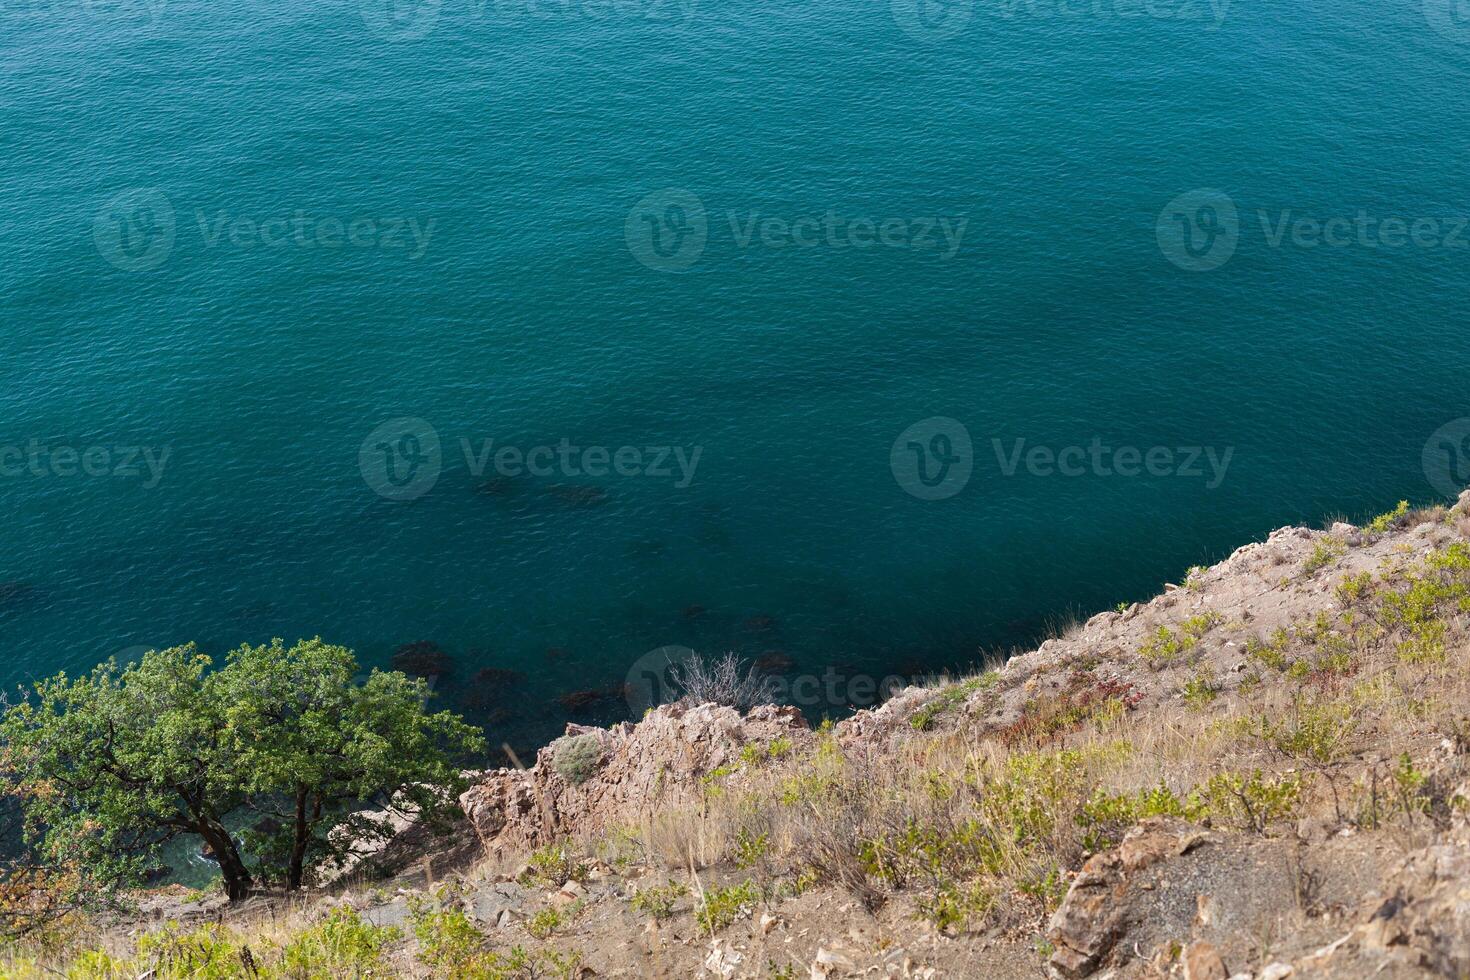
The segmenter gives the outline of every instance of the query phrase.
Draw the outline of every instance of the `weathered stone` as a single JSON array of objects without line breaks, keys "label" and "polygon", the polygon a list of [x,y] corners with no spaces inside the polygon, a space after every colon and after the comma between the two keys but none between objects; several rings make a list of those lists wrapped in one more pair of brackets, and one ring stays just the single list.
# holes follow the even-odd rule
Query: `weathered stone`
[{"label": "weathered stone", "polygon": [[1117,851],[1124,873],[1137,871],[1164,860],[1185,854],[1209,840],[1209,835],[1184,822],[1170,818],[1149,818],[1128,832]]},{"label": "weathered stone", "polygon": [[1387,897],[1377,904],[1357,933],[1360,944],[1368,948],[1387,949],[1400,947],[1414,964],[1442,976],[1470,976],[1470,844],[1461,836],[1451,838],[1413,853],[1403,861],[1383,892]]},{"label": "weathered stone", "polygon": [[1186,947],[1182,956],[1184,980],[1226,980],[1230,975],[1218,951],[1212,944],[1202,941],[1197,941]]},{"label": "weathered stone", "polygon": [[665,705],[650,711],[639,724],[623,723],[607,729],[568,724],[567,736],[595,736],[602,749],[602,763],[586,781],[573,785],[556,773],[553,761],[557,742],[542,749],[530,770],[502,769],[488,772],[459,799],[483,847],[493,852],[537,846],[572,832],[596,831],[634,812],[644,812],[692,797],[706,773],[737,760],[743,745],[802,735],[808,727],[795,707],[760,706],[743,715],[732,708],[707,703],[699,706]]},{"label": "weathered stone", "polygon": [[1067,978],[1085,977],[1097,969],[1114,947],[1125,926],[1127,877],[1158,862],[1184,854],[1208,840],[1210,836],[1179,820],[1168,818],[1149,818],[1128,832],[1118,849],[1089,858],[1062,903],[1048,923],[1047,934],[1055,949],[1048,962],[1056,972]]},{"label": "weathered stone", "polygon": [[1067,978],[1085,977],[1094,971],[1116,941],[1123,927],[1123,912],[1118,893],[1123,883],[1121,863],[1116,854],[1108,853],[1089,858],[1065,899],[1049,921],[1047,933],[1055,948],[1049,962],[1053,968]]}]

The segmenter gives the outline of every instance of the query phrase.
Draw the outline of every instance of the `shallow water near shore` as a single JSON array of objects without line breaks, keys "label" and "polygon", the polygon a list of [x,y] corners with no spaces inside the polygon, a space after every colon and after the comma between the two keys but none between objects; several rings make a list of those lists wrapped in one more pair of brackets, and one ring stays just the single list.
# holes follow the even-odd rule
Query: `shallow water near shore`
[{"label": "shallow water near shore", "polygon": [[[1133,600],[1281,524],[1366,513],[1448,492],[1426,457],[1458,446],[1468,370],[1460,307],[1470,282],[1464,227],[1470,38],[1431,5],[1324,2],[1135,17],[1128,9],[974,4],[963,23],[897,3],[484,6],[452,1],[390,14],[373,5],[190,3],[1,6],[0,312],[8,333],[0,371],[0,507],[0,646],[6,685],[189,639],[218,654],[242,642],[320,634],[382,667],[401,644],[431,640],[453,659],[441,699],[523,749],[556,734],[568,717],[604,722],[629,715],[620,687],[643,654],[670,645],[790,659],[789,677],[836,675],[838,695],[814,695],[811,712],[841,711],[854,679],[958,668],[1042,634],[1049,620]],[[1194,234],[1183,253],[1169,243],[1170,202],[1196,191],[1225,195],[1238,214],[1232,254],[1211,269],[1218,209],[1183,208]],[[1393,219],[1435,221],[1437,245],[1387,232]],[[438,440],[428,487],[409,463]]]}]

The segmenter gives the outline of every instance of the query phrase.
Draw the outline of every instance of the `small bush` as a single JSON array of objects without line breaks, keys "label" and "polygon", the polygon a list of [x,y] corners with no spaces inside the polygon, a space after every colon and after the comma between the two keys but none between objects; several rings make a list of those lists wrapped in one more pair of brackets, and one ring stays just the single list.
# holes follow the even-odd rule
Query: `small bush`
[{"label": "small bush", "polygon": [[740,918],[750,915],[760,898],[760,891],[753,882],[745,882],[706,892],[696,912],[696,920],[701,928],[710,932],[720,931]]},{"label": "small bush", "polygon": [[711,661],[698,654],[692,655],[681,664],[670,671],[673,680],[684,692],[684,700],[694,704],[712,703],[732,707],[743,712],[773,700],[767,680],[755,666],[747,666],[732,652]]},{"label": "small bush", "polygon": [[1287,819],[1295,815],[1303,787],[1301,777],[1293,774],[1267,778],[1260,770],[1256,770],[1247,777],[1236,773],[1218,773],[1192,795],[1191,805],[1205,807],[1211,816],[1234,823],[1263,834],[1273,822]]},{"label": "small bush", "polygon": [[930,729],[939,716],[964,703],[976,691],[994,686],[999,681],[999,675],[992,671],[944,688],[937,695],[914,712],[910,719],[911,726],[920,731],[925,731]]},{"label": "small bush", "polygon": [[585,782],[597,771],[602,759],[602,751],[600,743],[595,735],[587,734],[563,739],[558,744],[553,755],[553,767],[558,774],[571,785],[579,785]]},{"label": "small bush", "polygon": [[527,930],[534,938],[547,939],[555,932],[571,922],[581,911],[583,903],[579,900],[563,909],[548,907],[535,913],[526,923]]},{"label": "small bush", "polygon": [[972,921],[983,920],[994,906],[994,897],[982,884],[976,883],[964,888],[951,883],[946,883],[927,896],[921,896],[916,899],[916,910],[920,918],[930,923],[939,931],[950,931],[964,926]]},{"label": "small bush", "polygon": [[328,977],[349,976],[359,978],[390,977],[396,972],[382,962],[382,955],[388,945],[398,940],[401,935],[397,929],[376,926],[364,921],[352,908],[338,907],[320,922],[295,936],[283,950],[283,964],[286,974],[295,977]]},{"label": "small bush", "polygon": [[741,869],[747,869],[754,866],[766,855],[769,845],[769,833],[756,834],[742,827],[737,833],[735,840],[735,848],[734,859],[737,867]]},{"label": "small bush", "polygon": [[522,884],[538,885],[549,888],[559,888],[569,881],[585,882],[591,873],[587,865],[574,856],[567,844],[553,844],[538,849],[531,854],[526,871],[521,876]]},{"label": "small bush", "polygon": [[1214,678],[1207,673],[1200,673],[1186,682],[1183,688],[1182,695],[1186,703],[1195,710],[1201,710],[1210,704],[1218,695],[1220,689]]},{"label": "small bush", "polygon": [[1345,554],[1345,548],[1342,543],[1332,538],[1325,538],[1316,543],[1313,550],[1304,563],[1303,568],[1303,573],[1309,575],[1330,564]]},{"label": "small bush", "polygon": [[136,949],[140,975],[150,975],[161,978],[224,978],[238,976],[242,971],[242,945],[229,931],[218,925],[207,925],[191,931],[184,931],[175,923],[169,923],[163,930],[140,937]]},{"label": "small bush", "polygon": [[1195,639],[1186,635],[1177,635],[1168,626],[1160,625],[1152,636],[1139,649],[1139,653],[1147,660],[1157,663],[1168,663],[1176,659],[1195,645]]},{"label": "small bush", "polygon": [[1409,512],[1409,504],[1407,500],[1400,500],[1394,510],[1377,516],[1364,527],[1367,532],[1375,534],[1381,534],[1396,526]]},{"label": "small bush", "polygon": [[671,917],[677,900],[687,894],[687,888],[680,883],[672,882],[667,885],[635,890],[630,903],[634,911],[649,915],[658,922]]}]

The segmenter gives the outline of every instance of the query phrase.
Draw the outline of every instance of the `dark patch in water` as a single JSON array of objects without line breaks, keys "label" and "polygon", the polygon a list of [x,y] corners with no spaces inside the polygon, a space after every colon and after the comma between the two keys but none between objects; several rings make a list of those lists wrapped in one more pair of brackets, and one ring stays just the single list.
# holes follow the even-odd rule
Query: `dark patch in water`
[{"label": "dark patch in water", "polygon": [[783,651],[777,650],[768,650],[761,654],[755,661],[754,665],[757,670],[765,674],[782,674],[790,672],[795,666],[793,659]]},{"label": "dark patch in water", "polygon": [[553,484],[547,487],[546,491],[551,497],[568,506],[576,508],[587,508],[599,506],[605,503],[608,498],[606,490],[600,486],[586,485]]},{"label": "dark patch in water", "polygon": [[751,632],[771,632],[777,627],[777,620],[769,614],[759,614],[749,618],[742,623],[742,628]]},{"label": "dark patch in water", "polygon": [[431,641],[418,641],[400,645],[394,652],[391,658],[391,663],[394,669],[411,675],[428,678],[445,676],[452,672],[453,662],[451,657]]}]

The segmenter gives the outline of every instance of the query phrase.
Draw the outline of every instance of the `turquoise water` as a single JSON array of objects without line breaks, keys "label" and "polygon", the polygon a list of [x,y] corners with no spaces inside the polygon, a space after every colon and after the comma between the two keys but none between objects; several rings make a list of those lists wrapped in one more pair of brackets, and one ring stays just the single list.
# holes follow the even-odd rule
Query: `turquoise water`
[{"label": "turquoise water", "polygon": [[[241,642],[321,633],[384,665],[399,644],[432,640],[456,660],[440,691],[519,746],[553,735],[567,715],[558,695],[619,684],[640,655],[666,645],[789,655],[799,673],[885,674],[954,667],[1035,636],[1050,617],[1137,598],[1276,526],[1439,497],[1447,481],[1422,458],[1430,434],[1464,416],[1470,255],[1452,229],[1470,212],[1470,27],[1445,6],[1346,0],[1228,6],[1001,4],[918,8],[845,0],[363,6],[353,2],[70,3],[0,1],[0,320],[6,329],[0,381],[0,507],[0,677],[7,685],[139,647],[194,640],[216,653]],[[641,447],[700,449],[692,476],[473,473],[459,440],[517,446]],[[1085,446],[1210,447],[1229,461],[1218,481],[1202,476],[1002,466],[1015,448]],[[1432,221],[1442,244],[1324,244],[1276,227],[1286,218]],[[384,483],[383,451],[414,450],[400,417],[426,422],[440,442],[433,485]],[[484,666],[526,674],[509,698],[472,678]],[[610,697],[579,716],[607,721],[625,710]],[[149,447],[156,470],[129,466],[130,447]],[[915,481],[914,441],[936,486]]]}]

